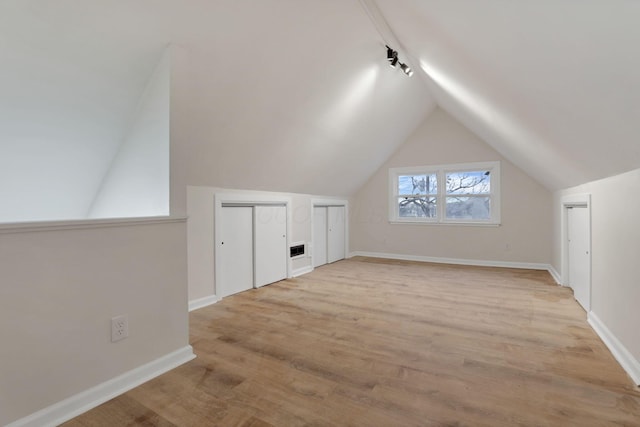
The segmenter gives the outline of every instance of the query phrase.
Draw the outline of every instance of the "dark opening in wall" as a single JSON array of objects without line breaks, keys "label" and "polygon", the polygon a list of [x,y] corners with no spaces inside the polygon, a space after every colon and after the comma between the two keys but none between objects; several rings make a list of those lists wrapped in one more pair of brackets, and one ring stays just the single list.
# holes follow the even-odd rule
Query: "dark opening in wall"
[{"label": "dark opening in wall", "polygon": [[290,247],[290,257],[292,258],[301,256],[305,254],[305,246],[304,244],[301,244]]}]

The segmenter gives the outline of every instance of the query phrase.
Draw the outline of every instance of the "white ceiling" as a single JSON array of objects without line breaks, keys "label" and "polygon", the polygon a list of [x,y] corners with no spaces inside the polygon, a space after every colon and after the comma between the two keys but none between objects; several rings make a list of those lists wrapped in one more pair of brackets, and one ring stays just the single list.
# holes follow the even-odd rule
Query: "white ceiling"
[{"label": "white ceiling", "polygon": [[436,104],[420,79],[409,79],[386,65],[383,42],[357,0],[219,1],[96,0],[0,0],[0,8],[0,152],[0,219],[81,218],[87,211],[118,148],[146,82],[166,46],[173,45],[177,60],[173,67],[172,128],[174,178],[185,184],[337,195],[353,194],[406,138]]},{"label": "white ceiling", "polygon": [[640,39],[640,2],[624,0],[548,0],[528,1],[482,0],[378,0],[379,7],[405,47],[428,74],[426,80],[438,103],[500,152],[550,189],[564,188],[640,167],[640,55],[637,44]]},{"label": "white ceiling", "polygon": [[85,216],[126,130],[148,78],[160,57],[162,47],[166,42],[129,49],[120,47],[127,45],[127,35],[114,27],[114,12],[111,8],[77,1],[13,1],[1,0],[0,8],[0,221],[81,218]]},{"label": "white ceiling", "polygon": [[[617,0],[541,0],[533,2],[498,0],[377,0],[378,6],[398,39],[398,49],[409,57],[416,74],[410,79],[386,65],[384,42],[392,42],[379,34],[358,0],[92,0],[0,0],[0,198],[45,192],[44,201],[66,200],[65,210],[80,213],[86,210],[118,147],[147,80],[166,45],[176,47],[172,109],[173,160],[184,166],[173,175],[186,184],[338,195],[353,194],[433,110],[435,102],[549,189],[563,188],[640,167],[640,56],[635,45],[640,38],[640,2]],[[37,196],[19,208],[38,209]]]},{"label": "white ceiling", "polygon": [[[177,95],[172,122],[174,142],[185,148],[173,159],[189,167],[181,181],[189,184],[335,195],[352,195],[400,145],[434,107],[434,100],[421,80],[408,78],[386,64],[384,43],[358,1],[258,1],[254,0],[181,4],[183,27],[192,29],[178,43],[187,58],[176,63],[173,69]],[[197,17],[207,15],[206,25],[200,26]]]}]

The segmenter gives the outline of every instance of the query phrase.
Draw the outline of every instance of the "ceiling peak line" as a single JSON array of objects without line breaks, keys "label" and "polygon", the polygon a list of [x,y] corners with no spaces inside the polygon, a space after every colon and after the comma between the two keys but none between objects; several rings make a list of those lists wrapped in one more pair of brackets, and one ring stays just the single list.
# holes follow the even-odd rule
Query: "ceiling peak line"
[{"label": "ceiling peak line", "polygon": [[[389,51],[395,52],[395,58],[397,59],[398,51],[401,51],[404,57],[412,57],[407,52],[403,45],[396,36],[389,24],[374,0],[359,0],[360,3],[367,16],[380,36],[389,54]],[[409,76],[413,73],[409,65],[405,63],[400,63],[402,71]],[[393,63],[393,55],[391,59],[387,56],[392,67],[395,67],[398,62],[397,60]],[[397,50],[390,48],[390,46],[396,46]]]}]

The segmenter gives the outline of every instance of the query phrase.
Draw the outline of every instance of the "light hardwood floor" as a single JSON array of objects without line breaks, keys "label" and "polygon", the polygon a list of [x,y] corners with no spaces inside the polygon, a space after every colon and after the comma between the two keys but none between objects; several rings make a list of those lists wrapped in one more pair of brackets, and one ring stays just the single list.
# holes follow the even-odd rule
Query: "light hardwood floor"
[{"label": "light hardwood floor", "polygon": [[523,270],[457,266],[359,258],[354,258],[318,268],[310,274],[232,296],[216,304],[191,313],[191,341],[198,358],[64,424],[68,427],[85,426],[434,426],[640,426],[640,392],[585,321],[586,314],[574,300],[570,290],[556,286],[547,272]]}]

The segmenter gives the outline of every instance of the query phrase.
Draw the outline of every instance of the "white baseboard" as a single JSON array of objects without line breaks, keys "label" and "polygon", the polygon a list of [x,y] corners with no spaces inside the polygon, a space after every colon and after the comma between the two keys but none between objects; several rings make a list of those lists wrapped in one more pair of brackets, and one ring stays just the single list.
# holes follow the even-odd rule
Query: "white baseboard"
[{"label": "white baseboard", "polygon": [[292,271],[292,277],[298,277],[305,274],[312,272],[314,270],[313,266],[309,265],[309,266],[302,267],[298,269]]},{"label": "white baseboard", "polygon": [[416,261],[436,263],[477,266],[494,267],[514,268],[540,270],[544,270],[548,271],[552,268],[549,264],[537,263],[514,262],[502,261],[480,260],[465,259],[451,258],[433,257],[398,254],[372,252],[356,251],[350,253],[349,257],[359,256],[379,258],[384,258],[411,261]]},{"label": "white baseboard", "polygon": [[211,295],[209,296],[189,301],[188,307],[189,311],[189,312],[211,305],[217,303],[219,300],[216,295]]},{"label": "white baseboard", "polygon": [[56,426],[65,422],[113,398],[134,388],[158,376],[195,358],[192,347],[189,345],[182,348],[89,389],[9,424],[5,427],[31,427]]},{"label": "white baseboard", "polygon": [[588,315],[588,322],[609,349],[615,358],[635,383],[636,385],[640,386],[640,363],[626,348],[618,339],[597,316],[595,313],[591,312]]},{"label": "white baseboard", "polygon": [[552,265],[549,265],[548,270],[550,274],[557,284],[563,286],[561,276],[557,271]]}]

